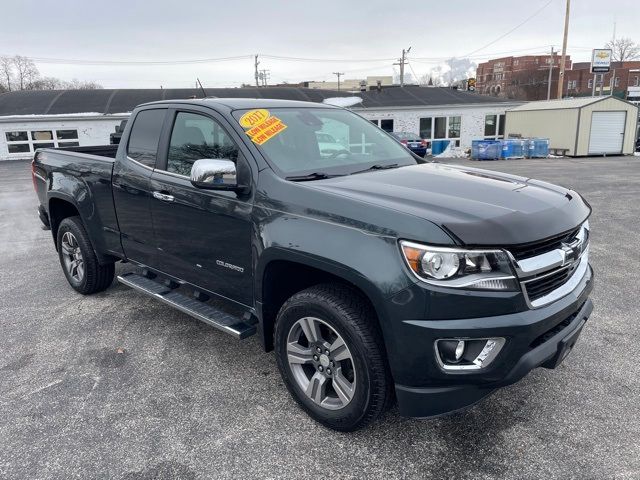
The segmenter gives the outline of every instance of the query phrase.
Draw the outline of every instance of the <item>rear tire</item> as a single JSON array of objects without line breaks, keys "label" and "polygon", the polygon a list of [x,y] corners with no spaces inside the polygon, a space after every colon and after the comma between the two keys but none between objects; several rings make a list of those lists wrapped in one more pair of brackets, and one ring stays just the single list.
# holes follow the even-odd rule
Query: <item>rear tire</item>
[{"label": "rear tire", "polygon": [[70,285],[78,292],[85,295],[99,292],[104,290],[110,286],[114,278],[115,268],[114,262],[103,265],[99,263],[87,233],[79,216],[74,216],[63,219],[58,228],[57,235],[57,247],[61,266]]},{"label": "rear tire", "polygon": [[375,419],[385,410],[392,396],[392,381],[387,365],[382,338],[373,309],[360,294],[347,286],[330,284],[315,286],[293,295],[282,307],[278,315],[275,331],[275,346],[277,363],[286,386],[299,405],[314,419],[327,427],[341,431],[352,431],[362,428]]}]

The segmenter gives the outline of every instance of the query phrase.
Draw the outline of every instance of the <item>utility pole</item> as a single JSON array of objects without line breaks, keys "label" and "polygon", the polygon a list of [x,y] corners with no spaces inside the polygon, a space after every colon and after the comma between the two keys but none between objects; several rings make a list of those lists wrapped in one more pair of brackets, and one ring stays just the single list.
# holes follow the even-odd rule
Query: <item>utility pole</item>
[{"label": "utility pole", "polygon": [[550,100],[551,96],[551,92],[552,74],[554,63],[554,49],[552,45],[551,48],[551,53],[549,65],[548,85],[547,96],[547,100]]},{"label": "utility pole", "polygon": [[566,9],[564,26],[564,30],[562,52],[561,59],[558,82],[557,98],[562,100],[563,88],[563,84],[565,69],[566,55],[568,35],[569,22],[570,12],[570,0],[566,0]]},{"label": "utility pole", "polygon": [[407,62],[406,57],[406,55],[410,52],[411,48],[410,46],[407,50],[403,49],[402,51],[402,55],[400,59],[398,59],[398,63],[394,63],[394,65],[399,65],[400,69],[400,86],[404,88],[404,67]]},{"label": "utility pole", "polygon": [[340,78],[343,74],[344,76],[344,72],[333,72],[333,74],[337,76],[337,90],[340,91]]},{"label": "utility pole", "polygon": [[[613,96],[614,92],[615,84],[615,80],[616,70],[614,67],[613,72],[610,81],[610,96]],[[612,42],[612,47],[615,48],[617,22],[615,20],[615,16],[614,18],[614,24]]]},{"label": "utility pole", "polygon": [[262,69],[264,70],[260,70],[260,72],[259,76],[262,81],[262,86],[265,87],[268,85],[268,79],[270,78],[270,74],[268,69]]},{"label": "utility pole", "polygon": [[259,87],[259,75],[258,66],[260,62],[258,60],[258,54],[255,55],[254,64],[254,71],[255,81],[256,87]]}]

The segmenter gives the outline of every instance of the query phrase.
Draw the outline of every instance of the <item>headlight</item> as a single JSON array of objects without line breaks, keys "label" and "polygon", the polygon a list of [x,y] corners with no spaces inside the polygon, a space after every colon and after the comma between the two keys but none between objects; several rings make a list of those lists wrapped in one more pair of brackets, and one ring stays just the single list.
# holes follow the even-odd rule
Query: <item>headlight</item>
[{"label": "headlight", "polygon": [[589,242],[590,230],[589,222],[587,219],[582,225],[577,235],[576,234],[576,238],[580,243],[581,249],[580,253],[584,252],[588,246]]},{"label": "headlight", "polygon": [[414,274],[421,280],[431,284],[449,287],[494,290],[517,290],[518,286],[507,253],[501,250],[468,250],[429,246],[401,240],[400,244],[403,255],[407,264]]}]

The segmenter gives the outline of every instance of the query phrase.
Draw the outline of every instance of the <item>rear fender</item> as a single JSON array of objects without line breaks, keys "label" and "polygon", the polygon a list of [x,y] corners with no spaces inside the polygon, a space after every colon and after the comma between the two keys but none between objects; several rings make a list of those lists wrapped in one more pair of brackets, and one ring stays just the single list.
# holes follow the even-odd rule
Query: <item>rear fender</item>
[{"label": "rear fender", "polygon": [[72,177],[65,180],[75,180],[75,182],[68,182],[68,187],[73,183],[77,189],[73,192],[78,192],[78,197],[85,200],[78,202],[71,194],[64,191],[57,190],[48,192],[48,196],[47,212],[53,240],[57,251],[57,234],[59,225],[62,220],[70,216],[71,211],[63,208],[62,212],[58,212],[57,202],[63,202],[72,207],[76,211],[82,222],[84,227],[88,234],[93,248],[99,263],[104,264],[113,262],[113,258],[100,252],[105,252],[104,237],[101,224],[94,214],[94,209],[92,203],[86,199],[91,199],[87,186]]}]

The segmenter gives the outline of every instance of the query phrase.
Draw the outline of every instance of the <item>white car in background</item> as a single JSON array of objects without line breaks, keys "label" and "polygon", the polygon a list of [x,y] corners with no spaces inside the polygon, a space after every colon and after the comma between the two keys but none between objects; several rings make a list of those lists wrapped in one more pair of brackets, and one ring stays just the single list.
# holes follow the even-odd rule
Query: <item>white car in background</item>
[{"label": "white car in background", "polygon": [[316,132],[316,135],[321,156],[324,157],[335,157],[341,154],[350,154],[349,150],[345,146],[340,143],[331,135],[327,133],[321,132]]}]

